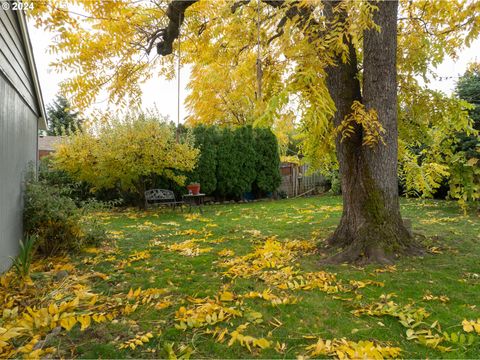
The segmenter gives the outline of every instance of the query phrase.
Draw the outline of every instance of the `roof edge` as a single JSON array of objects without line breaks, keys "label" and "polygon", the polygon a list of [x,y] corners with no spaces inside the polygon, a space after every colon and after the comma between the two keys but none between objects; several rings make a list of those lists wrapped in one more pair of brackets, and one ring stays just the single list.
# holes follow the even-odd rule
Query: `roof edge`
[{"label": "roof edge", "polygon": [[25,44],[27,58],[30,69],[33,79],[34,88],[37,99],[40,115],[38,121],[38,125],[40,130],[47,130],[46,115],[40,84],[31,43],[24,11],[19,10],[17,13],[23,40]]}]

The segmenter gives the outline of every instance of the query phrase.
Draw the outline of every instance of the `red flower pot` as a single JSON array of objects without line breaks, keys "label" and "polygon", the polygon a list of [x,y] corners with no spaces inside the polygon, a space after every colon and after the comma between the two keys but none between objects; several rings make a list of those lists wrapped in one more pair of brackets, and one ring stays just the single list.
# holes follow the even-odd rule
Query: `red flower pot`
[{"label": "red flower pot", "polygon": [[194,195],[198,195],[200,192],[200,184],[196,183],[192,183],[187,186],[187,189]]}]

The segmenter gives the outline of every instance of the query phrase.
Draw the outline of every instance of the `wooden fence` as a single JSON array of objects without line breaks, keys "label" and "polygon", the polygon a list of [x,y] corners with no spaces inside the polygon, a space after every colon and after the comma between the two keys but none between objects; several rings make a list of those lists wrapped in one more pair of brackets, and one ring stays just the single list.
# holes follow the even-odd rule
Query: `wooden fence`
[{"label": "wooden fence", "polygon": [[297,165],[289,163],[283,163],[281,169],[282,181],[277,193],[286,195],[288,197],[295,197],[306,193],[310,195],[318,194],[326,191],[326,183],[325,179],[321,174],[317,173],[306,175],[308,167],[307,165]]}]

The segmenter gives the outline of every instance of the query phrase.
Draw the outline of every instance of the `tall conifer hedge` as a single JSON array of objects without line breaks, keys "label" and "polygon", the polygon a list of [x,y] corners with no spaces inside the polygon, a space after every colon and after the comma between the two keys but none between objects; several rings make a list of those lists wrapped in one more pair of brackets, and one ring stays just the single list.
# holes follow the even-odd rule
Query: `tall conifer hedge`
[{"label": "tall conifer hedge", "polygon": [[279,169],[280,162],[277,141],[275,135],[268,129],[245,126],[234,128],[220,128],[212,126],[198,126],[193,129],[196,147],[201,151],[197,167],[191,176],[190,180],[200,182],[202,192],[206,194],[226,198],[240,198],[245,193],[254,190],[257,195],[261,195],[275,191],[279,186],[281,179]]}]

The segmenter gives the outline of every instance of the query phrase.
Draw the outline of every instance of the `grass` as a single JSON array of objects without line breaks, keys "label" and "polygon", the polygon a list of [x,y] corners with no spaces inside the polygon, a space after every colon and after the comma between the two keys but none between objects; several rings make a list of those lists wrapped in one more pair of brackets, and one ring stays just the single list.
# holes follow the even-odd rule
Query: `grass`
[{"label": "grass", "polygon": [[[480,335],[476,335],[473,344],[467,346],[446,341],[441,344],[452,349],[448,352],[443,352],[407,339],[406,330],[394,316],[353,316],[352,310],[377,302],[382,294],[391,294],[394,301],[402,307],[410,303],[416,308],[425,308],[430,315],[425,321],[426,327],[438,320],[442,331],[462,333],[462,319],[480,319],[480,245],[480,222],[477,214],[462,215],[455,203],[443,201],[401,199],[402,215],[412,220],[414,231],[425,236],[425,241],[432,253],[422,257],[402,259],[386,272],[374,272],[377,267],[323,266],[318,265],[319,253],[302,248],[292,261],[302,273],[322,271],[336,274],[336,284],[346,284],[350,292],[328,293],[317,289],[283,291],[268,285],[256,277],[231,279],[223,273],[230,268],[219,265],[223,261],[251,253],[254,246],[261,246],[267,237],[275,236],[278,241],[304,240],[313,243],[326,238],[334,229],[341,215],[341,201],[339,197],[324,196],[301,199],[214,206],[206,207],[203,215],[157,210],[145,212],[133,211],[116,212],[100,215],[116,240],[97,252],[87,251],[71,259],[77,275],[95,272],[107,274],[109,279],[96,277],[88,283],[92,292],[105,294],[109,297],[128,293],[130,289],[166,289],[165,298],[172,304],[162,309],[140,304],[135,312],[112,321],[92,325],[82,332],[77,325],[68,333],[62,332],[53,342],[62,356],[88,358],[124,358],[167,357],[166,344],[174,343],[173,350],[177,355],[191,350],[193,358],[293,358],[306,353],[305,347],[314,343],[318,339],[346,338],[353,341],[374,340],[383,346],[401,347],[403,358],[475,358],[480,354]],[[210,326],[183,330],[175,328],[175,314],[179,308],[193,306],[189,298],[214,298],[226,290],[238,296],[253,291],[261,292],[268,287],[280,297],[295,296],[300,299],[297,303],[274,306],[262,299],[239,299],[223,304],[243,310],[243,316]],[[219,343],[205,329],[227,328],[230,332],[248,319],[252,322],[244,333],[271,341],[268,349],[254,348],[250,351],[238,343],[228,346],[227,341]],[[148,342],[133,349],[119,349],[119,345],[137,334],[151,332],[155,336]],[[168,247],[191,239],[199,240],[186,250],[205,249],[197,256],[187,256]],[[349,285],[351,280],[362,281],[365,287],[356,288]],[[261,312],[261,318],[256,324],[248,313]],[[234,255],[220,256],[219,251],[233,249]],[[446,296],[449,300],[429,299],[425,295]],[[131,254],[150,257],[134,261]],[[368,280],[380,282],[385,286],[369,285]]]}]

